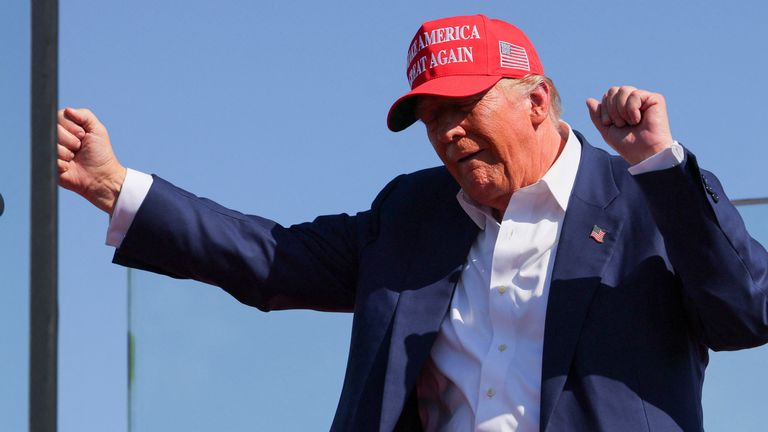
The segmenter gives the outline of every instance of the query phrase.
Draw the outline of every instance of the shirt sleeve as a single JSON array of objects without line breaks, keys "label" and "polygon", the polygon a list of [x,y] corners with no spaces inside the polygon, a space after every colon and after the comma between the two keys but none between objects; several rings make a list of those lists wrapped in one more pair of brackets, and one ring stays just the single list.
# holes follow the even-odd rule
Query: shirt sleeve
[{"label": "shirt sleeve", "polygon": [[129,168],[116,203],[112,216],[111,216],[107,234],[106,244],[110,246],[119,247],[132,223],[137,212],[146,197],[153,182],[153,178],[149,175]]},{"label": "shirt sleeve", "polygon": [[629,174],[636,175],[671,168],[680,164],[684,159],[684,148],[676,141],[674,141],[671,146],[636,164],[628,168]]}]

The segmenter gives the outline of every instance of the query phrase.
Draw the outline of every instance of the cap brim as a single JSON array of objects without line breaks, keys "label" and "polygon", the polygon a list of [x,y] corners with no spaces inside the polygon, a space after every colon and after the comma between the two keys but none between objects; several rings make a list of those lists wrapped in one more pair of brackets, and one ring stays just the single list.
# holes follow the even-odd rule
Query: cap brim
[{"label": "cap brim", "polygon": [[417,96],[426,95],[458,98],[471,96],[487,90],[503,77],[496,75],[491,76],[465,75],[454,75],[435,78],[424,83],[398,99],[390,108],[387,119],[388,128],[395,133],[401,131],[412,125],[417,119],[415,113]]}]

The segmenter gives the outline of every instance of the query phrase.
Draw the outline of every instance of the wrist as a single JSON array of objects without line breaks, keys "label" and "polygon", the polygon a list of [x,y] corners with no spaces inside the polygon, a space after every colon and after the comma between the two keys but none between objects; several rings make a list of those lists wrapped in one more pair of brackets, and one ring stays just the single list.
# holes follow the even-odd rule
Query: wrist
[{"label": "wrist", "polygon": [[635,153],[624,158],[633,166],[636,165],[660,153],[668,148],[672,146],[675,141],[671,137],[667,140],[665,140],[656,144],[646,146],[642,150]]},{"label": "wrist", "polygon": [[110,174],[106,175],[93,183],[96,183],[90,188],[92,192],[88,194],[89,201],[94,205],[111,216],[126,177],[127,169],[118,163],[116,163],[117,166],[109,170]]}]

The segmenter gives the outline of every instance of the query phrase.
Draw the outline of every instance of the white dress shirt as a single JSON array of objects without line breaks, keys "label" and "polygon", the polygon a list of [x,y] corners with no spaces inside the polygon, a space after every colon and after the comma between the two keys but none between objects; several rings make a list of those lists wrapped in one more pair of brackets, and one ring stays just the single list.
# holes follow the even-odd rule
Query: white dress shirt
[{"label": "white dress shirt", "polygon": [[451,305],[431,351],[430,360],[423,371],[417,386],[422,423],[427,431],[538,431],[541,370],[545,320],[549,283],[557,247],[557,242],[580,161],[581,145],[569,127],[569,136],[559,157],[541,180],[517,191],[512,196],[501,221],[497,222],[489,208],[478,206],[461,190],[457,196],[459,203],[481,230],[470,250],[465,268],[455,290]]},{"label": "white dress shirt", "polygon": [[[544,328],[549,285],[560,232],[581,156],[581,146],[570,127],[563,122],[569,133],[563,152],[540,181],[516,192],[511,198],[501,223],[497,222],[488,208],[476,205],[462,190],[457,195],[460,205],[481,230],[470,250],[465,267],[427,363],[417,383],[420,416],[427,431],[538,431],[539,425],[540,391]],[[152,176],[129,169],[112,215],[107,235],[107,245],[119,247],[152,184]],[[671,167],[683,162],[683,148],[675,141],[672,146],[628,169],[632,175]]]}]

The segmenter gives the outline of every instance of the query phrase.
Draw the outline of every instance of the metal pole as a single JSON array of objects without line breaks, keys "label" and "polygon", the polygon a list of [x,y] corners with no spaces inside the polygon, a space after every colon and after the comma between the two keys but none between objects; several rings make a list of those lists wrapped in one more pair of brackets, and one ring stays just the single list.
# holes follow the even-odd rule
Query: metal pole
[{"label": "metal pole", "polygon": [[755,198],[739,199],[735,199],[730,202],[736,206],[755,205],[764,204],[768,204],[768,197],[764,198]]},{"label": "metal pole", "polygon": [[134,390],[135,378],[135,341],[133,331],[135,325],[133,312],[134,275],[136,271],[128,267],[127,272],[127,312],[128,344],[128,381],[127,386],[128,390],[127,403],[127,432],[133,432],[133,427],[135,388]]},{"label": "metal pole", "polygon": [[31,0],[31,191],[30,288],[29,431],[34,432],[55,432],[57,428],[57,342],[58,320],[57,274],[57,213],[58,173],[56,159],[57,124],[58,26],[58,0]]}]

